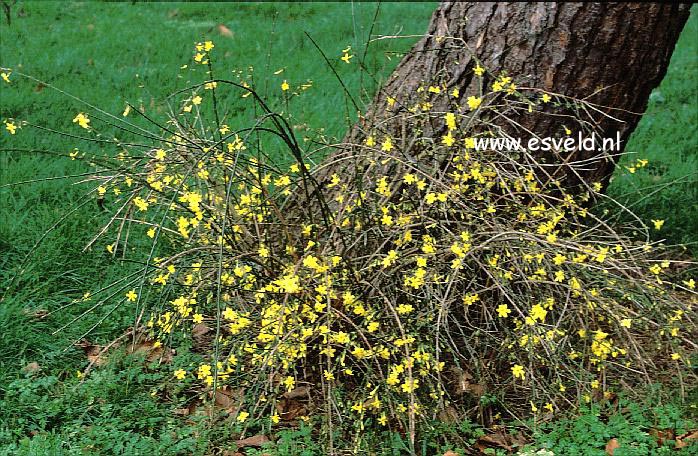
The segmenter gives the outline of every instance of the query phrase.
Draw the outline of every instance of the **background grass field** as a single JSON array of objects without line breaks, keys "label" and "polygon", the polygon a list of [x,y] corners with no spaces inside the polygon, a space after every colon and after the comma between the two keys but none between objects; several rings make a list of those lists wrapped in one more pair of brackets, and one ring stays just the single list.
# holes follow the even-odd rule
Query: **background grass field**
[{"label": "background grass field", "polygon": [[[312,86],[293,107],[295,118],[330,139],[340,137],[356,115],[332,72],[304,32],[315,38],[355,97],[366,102],[375,88],[424,30],[436,3],[393,3],[213,4],[20,2],[12,7],[12,25],[0,24],[0,64],[31,75],[119,116],[128,101],[157,116],[164,112],[166,95],[186,85],[186,78],[177,78],[180,66],[191,61],[193,43],[207,38],[216,41],[217,73],[233,78],[237,69],[247,76],[252,65],[255,85],[263,95],[278,97],[283,79],[294,87],[312,80]],[[53,334],[90,306],[85,302],[40,319],[42,312],[55,310],[112,279],[125,268],[104,252],[103,245],[81,252],[103,217],[92,204],[76,212],[46,237],[32,255],[14,289],[0,306],[0,452],[27,454],[150,454],[203,453],[228,444],[232,430],[176,415],[174,411],[186,405],[187,392],[175,389],[165,397],[159,386],[168,381],[173,367],[157,368],[136,357],[115,356],[114,363],[92,372],[82,384],[75,374],[89,364],[82,350],[71,345],[112,309],[104,306],[57,333]],[[643,220],[666,219],[665,227],[654,235],[698,251],[698,36],[698,20],[695,9],[676,49],[666,79],[653,95],[647,113],[627,147],[627,154],[608,193],[636,211]],[[0,158],[0,289],[4,290],[36,242],[90,188],[77,177],[14,185],[24,181],[89,172],[88,164],[64,156],[77,145],[75,140],[26,128],[11,137],[2,130]],[[2,85],[0,118],[28,119],[57,130],[69,130],[74,114],[87,108],[50,88],[15,79],[11,86]],[[107,343],[133,323],[134,309],[120,307],[87,336],[92,343]],[[308,429],[280,433],[279,454],[319,451]],[[353,55],[362,56],[368,35],[402,35],[406,38],[373,41],[365,52],[368,74],[340,61],[341,50],[351,45]],[[648,158],[651,165],[632,174],[623,169],[636,158]],[[177,354],[173,364],[194,356],[186,351]],[[12,148],[49,150],[45,153],[8,151]],[[627,427],[646,425],[637,419]]]}]

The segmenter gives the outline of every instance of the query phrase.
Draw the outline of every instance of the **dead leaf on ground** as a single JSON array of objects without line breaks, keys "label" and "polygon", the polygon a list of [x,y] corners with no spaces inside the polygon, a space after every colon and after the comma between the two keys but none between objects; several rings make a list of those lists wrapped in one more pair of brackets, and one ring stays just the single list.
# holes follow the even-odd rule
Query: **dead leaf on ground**
[{"label": "dead leaf on ground", "polygon": [[264,444],[270,442],[270,439],[265,435],[256,435],[244,439],[238,440],[235,442],[238,448],[251,447],[260,447]]},{"label": "dead leaf on ground", "polygon": [[231,38],[234,36],[234,33],[227,27],[223,24],[218,24],[217,29],[220,35]]},{"label": "dead leaf on ground", "polygon": [[83,339],[74,345],[82,349],[86,357],[91,365],[102,366],[106,361],[105,353],[103,353],[103,346],[93,344],[86,339]]},{"label": "dead leaf on ground", "polygon": [[460,456],[459,454],[451,450],[447,450],[442,456]]},{"label": "dead leaf on ground", "polygon": [[41,369],[40,365],[36,362],[31,362],[22,368],[22,372],[26,374],[33,374],[41,370]]},{"label": "dead leaf on ground", "polygon": [[240,388],[236,389],[232,389],[227,386],[217,389],[214,395],[214,402],[215,406],[222,409],[231,415],[238,412],[242,403],[244,396],[244,390]]},{"label": "dead leaf on ground", "polygon": [[486,390],[485,386],[474,381],[474,378],[471,373],[458,367],[453,367],[450,372],[454,390],[454,394],[459,395],[470,394],[478,398],[482,397],[485,394]]},{"label": "dead leaf on ground", "polygon": [[675,433],[673,429],[667,429],[663,430],[655,429],[650,429],[649,434],[653,436],[657,442],[658,446],[663,446],[666,440],[670,440],[675,441]]},{"label": "dead leaf on ground", "polygon": [[[22,312],[32,318],[42,319],[48,316],[49,312],[45,309],[31,309],[25,308]],[[47,87],[43,83],[39,83],[34,90],[39,93],[43,88]]]},{"label": "dead leaf on ground", "polygon": [[299,398],[307,399],[309,398],[310,388],[307,386],[300,386],[284,393],[283,397],[287,399],[301,399]]},{"label": "dead leaf on ground", "polygon": [[192,339],[194,342],[194,347],[195,351],[203,351],[213,342],[214,334],[209,334],[212,332],[211,328],[204,323],[197,323],[192,329]]},{"label": "dead leaf on ground", "polygon": [[521,432],[519,432],[515,435],[507,433],[503,428],[493,433],[485,435],[479,438],[478,439],[475,444],[475,448],[484,454],[489,449],[491,452],[491,448],[501,448],[510,452],[517,448],[523,447],[528,442]]},{"label": "dead leaf on ground", "polygon": [[613,456],[614,453],[617,448],[620,448],[620,444],[616,438],[611,438],[613,439],[609,440],[605,447],[606,454],[610,456]]},{"label": "dead leaf on ground", "polygon": [[684,448],[690,445],[698,445],[698,430],[693,430],[688,432],[677,437],[675,447],[678,449]]},{"label": "dead leaf on ground", "polygon": [[439,420],[445,423],[455,423],[460,421],[460,416],[455,407],[448,405],[444,409],[439,411],[438,416]]},{"label": "dead leaf on ground", "polygon": [[307,414],[307,407],[302,402],[291,399],[283,398],[276,405],[280,418],[285,421],[291,421],[299,417]]},{"label": "dead leaf on ground", "polygon": [[176,415],[183,416],[188,416],[193,415],[196,411],[199,404],[199,400],[193,400],[185,407],[176,409],[172,412]]},{"label": "dead leaf on ground", "polygon": [[127,354],[145,354],[145,360],[149,363],[156,361],[162,364],[168,364],[172,361],[173,355],[172,349],[168,348],[164,348],[160,345],[156,346],[156,341],[145,340],[145,341],[135,343],[130,343],[127,348]]}]

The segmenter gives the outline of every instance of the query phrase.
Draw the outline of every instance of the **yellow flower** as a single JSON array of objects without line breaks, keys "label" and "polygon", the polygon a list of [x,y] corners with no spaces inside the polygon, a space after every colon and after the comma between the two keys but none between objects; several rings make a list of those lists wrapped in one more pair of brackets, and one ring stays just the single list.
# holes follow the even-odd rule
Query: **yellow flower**
[{"label": "yellow flower", "polygon": [[286,91],[289,90],[290,87],[287,81],[285,80],[284,80],[281,85],[281,89],[282,91]]},{"label": "yellow flower", "polygon": [[653,219],[651,220],[654,226],[655,230],[660,230],[662,227],[665,221],[666,220],[657,220]]},{"label": "yellow flower", "polygon": [[236,419],[237,421],[241,423],[245,421],[249,417],[249,413],[245,411],[241,411],[238,415]]},{"label": "yellow flower", "polygon": [[629,328],[631,327],[632,321],[630,318],[626,318],[621,320],[620,324],[622,327]]},{"label": "yellow flower", "polygon": [[523,366],[516,364],[515,365],[511,367],[512,375],[513,373],[514,378],[519,378],[524,381],[525,376],[525,372]]},{"label": "yellow flower", "polygon": [[2,72],[1,74],[0,72],[0,77],[7,83],[9,84],[11,82],[9,77],[11,73]]},{"label": "yellow flower", "polygon": [[203,320],[203,315],[199,313],[195,313],[192,318],[194,323],[197,324],[201,323]]},{"label": "yellow flower", "polygon": [[470,110],[474,110],[478,108],[481,104],[482,103],[482,99],[478,97],[471,96],[467,98],[467,103],[470,109]]},{"label": "yellow flower", "polygon": [[532,306],[530,313],[531,318],[534,320],[539,320],[542,322],[544,321],[547,314],[547,310],[545,310],[543,306],[539,304],[535,304],[537,305]]},{"label": "yellow flower", "polygon": [[468,306],[473,304],[479,300],[479,294],[475,293],[476,294],[466,294],[463,298],[464,305]]},{"label": "yellow flower", "polygon": [[480,77],[484,74],[485,70],[485,69],[478,64],[477,65],[473,71],[476,76]]},{"label": "yellow flower", "polygon": [[185,378],[186,376],[186,371],[182,369],[179,369],[174,372],[175,379],[181,380]]},{"label": "yellow flower", "polygon": [[192,100],[192,104],[195,105],[200,105],[202,101],[202,99],[201,97],[197,95]]},{"label": "yellow flower", "polygon": [[350,59],[353,58],[353,55],[349,55],[348,52],[345,52],[343,56],[342,55],[341,60],[348,64],[350,63]]},{"label": "yellow flower", "polygon": [[283,382],[287,390],[288,391],[289,391],[293,390],[295,385],[295,381],[294,377],[290,376],[287,376],[284,380],[284,382]]},{"label": "yellow flower", "polygon": [[456,118],[454,113],[450,113],[445,114],[444,119],[448,128],[449,132],[451,130],[455,130],[456,128]]},{"label": "yellow flower", "polygon": [[271,420],[273,424],[278,424],[280,421],[280,415],[279,417],[278,413],[273,413],[275,414],[271,416]]},{"label": "yellow flower", "polygon": [[16,126],[13,122],[7,122],[5,123],[6,129],[10,134],[14,135],[16,132],[17,127]]},{"label": "yellow flower", "polygon": [[392,141],[390,137],[386,137],[382,145],[381,150],[386,152],[390,152],[393,148],[393,146]]},{"label": "yellow flower", "polygon": [[506,318],[511,312],[512,311],[508,308],[507,304],[500,304],[497,308],[497,312],[499,317],[502,318]]},{"label": "yellow flower", "polygon": [[78,123],[79,126],[86,129],[89,128],[90,119],[83,113],[78,113],[73,120],[73,123]]},{"label": "yellow flower", "polygon": [[446,135],[442,137],[442,143],[449,147],[453,145],[455,142],[455,140],[450,131],[448,131],[450,132]]},{"label": "yellow flower", "polygon": [[414,379],[410,380],[408,378],[401,386],[401,390],[406,393],[413,393],[419,387],[419,383],[418,379]]},{"label": "yellow flower", "polygon": [[397,312],[402,315],[408,314],[414,310],[413,306],[409,304],[400,304],[397,308]]},{"label": "yellow flower", "polygon": [[138,295],[135,290],[136,289],[131,289],[126,295],[127,300],[131,302],[135,302],[137,300],[138,296]]},{"label": "yellow flower", "polygon": [[681,359],[681,355],[678,353],[672,353],[671,355],[671,359],[676,361]]},{"label": "yellow flower", "polygon": [[546,93],[542,95],[541,100],[544,103],[548,103],[550,101],[551,97]]}]

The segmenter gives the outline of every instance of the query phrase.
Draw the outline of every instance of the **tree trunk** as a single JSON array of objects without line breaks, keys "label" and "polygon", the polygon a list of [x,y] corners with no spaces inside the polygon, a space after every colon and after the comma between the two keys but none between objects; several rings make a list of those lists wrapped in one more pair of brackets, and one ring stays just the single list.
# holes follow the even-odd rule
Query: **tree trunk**
[{"label": "tree trunk", "polygon": [[[402,108],[393,107],[394,121],[381,126],[397,138],[404,129],[404,119],[398,119],[419,87],[440,81],[451,91],[454,87],[460,90],[459,104],[467,112],[466,100],[469,95],[476,95],[482,87],[489,88],[497,76],[504,73],[512,77],[517,85],[540,89],[551,94],[559,94],[593,103],[600,107],[599,112],[590,112],[587,121],[595,125],[598,135],[615,138],[618,132],[623,145],[635,128],[646,106],[650,94],[663,78],[676,42],[689,14],[690,4],[620,3],[528,3],[504,2],[482,3],[443,2],[433,14],[426,34],[403,59],[386,84],[376,96],[364,119],[346,137],[347,143],[362,144],[375,117],[386,111],[388,97],[394,98]],[[549,103],[538,106],[533,112],[518,110],[494,121],[507,132],[521,137],[524,131],[540,136],[559,136],[563,130],[561,116],[572,114],[569,107]],[[571,166],[558,168],[556,177],[572,186],[581,182],[600,182],[605,188],[621,150],[604,159],[572,171]],[[533,153],[535,158],[548,163],[566,163],[589,159],[599,152],[574,151],[571,155],[549,154],[545,156]],[[448,97],[435,98],[432,111],[452,111]],[[327,165],[325,177],[341,169],[346,175],[346,160],[340,165]],[[472,70],[479,64],[488,71],[481,78],[474,75]],[[417,159],[418,151],[400,150]],[[431,131],[435,137],[445,131]]]}]

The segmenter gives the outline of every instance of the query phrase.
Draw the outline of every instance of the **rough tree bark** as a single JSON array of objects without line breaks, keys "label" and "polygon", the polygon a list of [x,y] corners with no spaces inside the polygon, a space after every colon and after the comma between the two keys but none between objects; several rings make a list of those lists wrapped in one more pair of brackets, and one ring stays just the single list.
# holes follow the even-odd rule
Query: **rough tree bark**
[{"label": "rough tree bark", "polygon": [[[601,110],[615,119],[596,113],[592,116],[599,132],[606,137],[615,137],[619,131],[623,145],[635,128],[646,106],[650,94],[663,78],[676,42],[689,14],[690,4],[618,3],[532,3],[500,2],[484,3],[442,2],[433,14],[427,32],[405,57],[376,97],[365,117],[346,137],[348,143],[361,143],[365,137],[372,114],[385,112],[388,95],[402,101],[409,98],[421,84],[432,82],[448,68],[447,88],[459,88],[461,103],[477,92],[480,83],[489,88],[494,76],[506,71],[521,86],[533,87],[606,106]],[[561,131],[560,118],[534,111],[515,114],[510,119],[540,136],[555,136]],[[604,188],[614,168],[614,159],[599,161],[580,174],[585,182],[601,182]],[[482,81],[473,76],[473,69],[478,62],[489,71]],[[595,154],[575,153],[563,158],[572,161],[588,159]],[[399,136],[400,121],[387,124],[388,132]],[[579,179],[562,169],[560,178]],[[432,110],[448,110],[436,101]],[[562,157],[540,157],[543,161],[558,160]],[[337,167],[328,166],[327,173],[337,172]],[[556,109],[547,104],[547,111]]]}]

